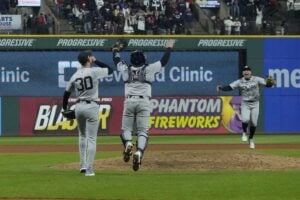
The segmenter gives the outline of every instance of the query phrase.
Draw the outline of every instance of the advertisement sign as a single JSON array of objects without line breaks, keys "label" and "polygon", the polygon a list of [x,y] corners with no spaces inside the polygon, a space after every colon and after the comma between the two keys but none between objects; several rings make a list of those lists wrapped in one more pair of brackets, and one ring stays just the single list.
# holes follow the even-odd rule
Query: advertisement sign
[{"label": "advertisement sign", "polygon": [[[54,97],[32,98],[34,97],[20,97],[20,134],[23,135],[72,135],[77,134],[77,120],[68,120],[62,116],[61,112],[62,110],[62,98]],[[121,115],[123,107],[123,98],[119,97],[113,98],[100,98],[99,115],[99,134],[119,134],[121,125]],[[75,99],[70,99],[69,105],[71,110],[75,108]]]},{"label": "advertisement sign", "polygon": [[0,31],[3,30],[21,30],[22,28],[22,24],[21,15],[1,15],[0,13]]},{"label": "advertisement sign", "polygon": [[[0,35],[0,50],[39,50],[43,51],[48,50],[83,50],[88,49],[104,51],[110,51],[111,47],[115,44],[117,39],[109,36],[85,37],[74,36],[70,37],[66,36],[54,37],[43,37],[26,35],[26,37],[20,36]],[[243,49],[248,49],[248,47],[253,46],[257,53],[257,45],[261,45],[261,40],[245,38],[209,38],[186,37],[182,38],[175,38],[173,50],[175,51],[198,50],[227,50],[231,51],[234,49],[238,50]],[[150,51],[160,51],[164,50],[169,38],[160,38],[156,37],[152,38],[147,36],[146,38],[137,38],[126,36],[128,44],[126,51],[130,51],[140,49]]]},{"label": "advertisement sign", "polygon": [[[77,60],[78,51],[6,51],[0,53],[1,71],[0,82],[2,86],[0,92],[4,96],[61,96],[65,89],[67,83],[71,76],[80,66]],[[218,95],[216,91],[216,85],[221,84],[228,84],[233,80],[238,78],[240,60],[238,51],[185,51],[181,52],[172,52],[169,63],[162,69],[161,73],[157,75],[153,84],[153,96],[178,95],[190,96],[193,95]],[[121,75],[113,64],[111,52],[103,52],[95,51],[94,54],[98,59],[108,64],[114,68],[113,74],[106,78],[100,80],[99,92],[100,96],[123,96],[124,92],[124,83]],[[164,52],[146,52],[147,59],[148,63],[156,62],[162,58]],[[130,52],[122,52],[122,58],[129,63],[130,57]],[[227,95],[238,95],[238,91],[231,91]]]},{"label": "advertisement sign", "polygon": [[300,129],[299,119],[300,97],[300,55],[299,51],[300,41],[299,39],[287,39],[283,40],[279,39],[265,39],[265,52],[264,50],[265,57],[264,62],[265,74],[273,75],[277,82],[274,88],[265,90],[265,98],[264,115],[264,125],[266,133],[298,133]]},{"label": "advertisement sign", "polygon": [[[149,132],[152,134],[215,134],[240,133],[241,129],[240,110],[240,97],[225,96],[221,97],[200,96],[185,98],[174,96],[172,97],[159,97],[151,99],[151,103],[153,108],[150,119],[150,128]],[[34,97],[22,97],[20,100],[20,135],[72,135],[77,134],[77,120],[68,120],[63,117],[61,113],[62,109],[62,98],[54,97],[32,98]],[[99,110],[99,135],[119,135],[121,131],[121,126],[124,97],[104,97],[99,99],[100,103]],[[74,103],[75,99],[70,100],[71,109],[74,109]]]},{"label": "advertisement sign", "polygon": [[18,4],[16,5],[21,6],[41,6],[41,0],[18,0]]},{"label": "advertisement sign", "polygon": [[240,97],[224,96],[225,97],[213,96],[196,96],[187,98],[177,97],[159,97],[151,100],[153,105],[153,109],[150,120],[150,130],[151,134],[217,134],[225,134],[230,132],[235,133],[240,133],[241,129],[240,108],[241,101]]}]

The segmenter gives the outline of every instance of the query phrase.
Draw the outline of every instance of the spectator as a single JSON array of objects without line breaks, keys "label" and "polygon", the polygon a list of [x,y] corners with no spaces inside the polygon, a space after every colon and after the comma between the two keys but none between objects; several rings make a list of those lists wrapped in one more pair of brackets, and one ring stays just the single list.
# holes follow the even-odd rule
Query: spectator
[{"label": "spectator", "polygon": [[284,20],[285,21],[282,21],[281,25],[280,28],[281,26],[280,33],[282,35],[286,35],[288,32],[288,23]]},{"label": "spectator", "polygon": [[225,34],[227,35],[231,35],[233,23],[232,18],[230,15],[228,18],[224,19],[224,26]]},{"label": "spectator", "polygon": [[116,19],[116,33],[118,34],[122,34],[124,33],[125,21],[125,17],[123,13],[124,12],[119,12]]},{"label": "spectator", "polygon": [[212,19],[214,31],[214,34],[220,35],[222,31],[222,21],[219,16],[213,16]]},{"label": "spectator", "polygon": [[294,10],[294,0],[287,0],[287,11]]},{"label": "spectator", "polygon": [[44,34],[48,33],[48,32],[46,24],[47,24],[46,18],[44,14],[44,13],[41,12],[36,18],[35,21],[36,21],[35,25],[36,23],[36,29],[37,27],[36,33],[39,34]]},{"label": "spectator", "polygon": [[28,18],[27,14],[24,14],[23,17],[23,34],[27,34],[28,33],[27,30],[27,21],[29,17]]},{"label": "spectator", "polygon": [[146,30],[146,34],[153,34],[154,31],[153,31],[155,27],[156,22],[155,17],[154,15],[150,14],[149,13],[146,17],[145,23],[146,22],[145,26]]},{"label": "spectator", "polygon": [[95,0],[95,5],[96,3],[97,10],[100,10],[103,5],[104,5],[104,1],[102,0]]},{"label": "spectator", "polygon": [[71,4],[71,0],[63,0],[63,8],[62,6],[63,14],[64,18],[69,19],[74,15]]},{"label": "spectator", "polygon": [[241,34],[244,35],[248,34],[249,32],[248,33],[249,25],[248,21],[247,21],[245,16],[242,16],[241,23]]},{"label": "spectator", "polygon": [[151,3],[150,9],[151,8],[150,10],[153,11],[162,11],[163,9],[163,0],[152,0]]},{"label": "spectator", "polygon": [[53,28],[54,24],[54,20],[52,16],[48,13],[49,14],[45,15],[46,19],[46,23],[48,23],[46,25],[48,29],[48,33],[51,34],[55,33],[54,32]]},{"label": "spectator", "polygon": [[176,27],[177,26],[180,24],[184,24],[183,17],[182,18],[182,13],[181,13],[177,10],[176,10],[173,16],[173,21]]},{"label": "spectator", "polygon": [[91,11],[88,10],[85,3],[83,3],[82,6],[82,15],[83,25],[84,33],[87,34],[92,33],[92,16]]},{"label": "spectator", "polygon": [[194,20],[194,18],[193,13],[192,13],[190,8],[187,8],[185,13],[184,14],[184,18],[185,28],[187,31],[191,31],[193,25],[192,24]]},{"label": "spectator", "polygon": [[256,24],[256,29],[255,33],[258,34],[262,33],[261,32],[262,23],[263,15],[262,9],[259,7],[257,7],[256,12],[257,12],[255,24]]},{"label": "spectator", "polygon": [[233,22],[233,34],[236,35],[240,35],[241,23],[239,19],[240,18],[235,18]]},{"label": "spectator", "polygon": [[167,17],[166,15],[165,19],[165,23],[166,33],[169,34],[173,34],[173,29],[174,25],[173,22],[173,18],[171,17]]},{"label": "spectator", "polygon": [[62,10],[63,6],[63,0],[54,0],[55,6],[55,11],[57,16],[60,17],[61,17]]},{"label": "spectator", "polygon": [[184,34],[185,32],[184,25],[181,23],[177,24],[176,25],[175,30],[175,34]]},{"label": "spectator", "polygon": [[137,33],[137,27],[138,21],[137,20],[137,16],[135,12],[133,12],[133,9],[130,13],[129,20],[129,26],[132,26],[134,33]]},{"label": "spectator", "polygon": [[164,15],[161,13],[160,13],[157,18],[157,34],[166,34],[165,29],[164,19]]},{"label": "spectator", "polygon": [[145,34],[146,32],[145,21],[145,17],[141,15],[141,16],[138,17],[137,24],[137,34]]},{"label": "spectator", "polygon": [[271,35],[275,34],[274,33],[274,27],[273,23],[269,20],[264,20],[262,26],[262,31],[261,29],[262,34]]},{"label": "spectator", "polygon": [[240,16],[240,13],[239,0],[232,0],[231,2],[230,11],[230,15],[234,18],[236,18]]},{"label": "spectator", "polygon": [[177,5],[177,9],[180,13],[184,14],[185,13],[187,8],[185,0],[179,0],[178,4]]},{"label": "spectator", "polygon": [[113,16],[112,9],[110,5],[107,1],[105,1],[103,6],[101,8],[99,12],[100,12],[100,14],[104,19],[106,26],[107,29],[110,30],[111,30],[111,23],[112,25]]},{"label": "spectator", "polygon": [[74,21],[73,19],[74,24],[80,24],[82,23],[83,13],[82,11],[77,4],[74,4],[73,8],[72,9],[73,17]]}]

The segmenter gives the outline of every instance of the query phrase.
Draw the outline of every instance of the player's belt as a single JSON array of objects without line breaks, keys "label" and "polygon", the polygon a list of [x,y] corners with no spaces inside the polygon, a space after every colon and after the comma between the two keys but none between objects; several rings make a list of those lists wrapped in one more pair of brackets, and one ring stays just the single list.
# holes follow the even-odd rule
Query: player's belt
[{"label": "player's belt", "polygon": [[149,99],[149,97],[140,95],[129,95],[125,98],[129,98],[140,99]]},{"label": "player's belt", "polygon": [[90,100],[80,100],[80,99],[76,101],[76,103],[80,103],[81,102],[89,104],[93,102],[98,103],[98,102]]}]

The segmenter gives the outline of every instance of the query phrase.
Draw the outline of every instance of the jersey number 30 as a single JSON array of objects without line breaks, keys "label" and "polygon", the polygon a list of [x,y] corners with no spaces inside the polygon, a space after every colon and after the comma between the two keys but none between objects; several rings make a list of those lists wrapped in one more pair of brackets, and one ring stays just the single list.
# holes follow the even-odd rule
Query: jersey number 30
[{"label": "jersey number 30", "polygon": [[78,91],[88,90],[93,88],[93,84],[92,77],[88,76],[83,78],[78,78],[74,81],[78,84],[77,87]]}]

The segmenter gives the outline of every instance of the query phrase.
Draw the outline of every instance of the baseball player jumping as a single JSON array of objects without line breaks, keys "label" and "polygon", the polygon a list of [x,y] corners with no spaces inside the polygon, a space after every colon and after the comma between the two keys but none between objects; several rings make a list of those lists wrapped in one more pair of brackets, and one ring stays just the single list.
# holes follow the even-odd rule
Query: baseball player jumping
[{"label": "baseball player jumping", "polygon": [[[93,166],[96,150],[96,142],[99,124],[99,115],[98,92],[99,79],[107,76],[113,72],[113,69],[106,64],[99,61],[93,56],[91,51],[81,51],[78,56],[78,60],[82,66],[82,67],[75,72],[72,76],[68,84],[64,93],[63,100],[63,109],[67,111],[68,105],[68,100],[72,92],[75,91],[77,100],[75,107],[75,115],[78,123],[79,141],[80,165],[80,172],[85,174],[85,176],[96,176],[93,170]],[[91,67],[94,62],[98,67]]]},{"label": "baseball player jumping", "polygon": [[239,89],[242,97],[241,107],[242,123],[242,131],[243,129],[242,138],[243,143],[248,141],[247,134],[247,128],[250,123],[249,132],[250,130],[249,139],[250,149],[255,149],[254,139],[254,135],[256,130],[259,113],[259,97],[260,95],[259,90],[259,86],[263,85],[267,87],[272,87],[275,83],[274,79],[267,81],[263,78],[256,76],[252,76],[252,72],[250,67],[245,66],[242,71],[243,77],[233,82],[226,86],[218,85],[217,87],[217,91],[230,91],[237,88]]},{"label": "baseball player jumping", "polygon": [[150,114],[152,109],[150,103],[150,99],[152,95],[152,88],[151,84],[154,80],[155,74],[160,72],[163,66],[165,66],[169,60],[171,51],[174,44],[174,40],[169,40],[165,46],[167,50],[159,61],[150,64],[146,64],[146,59],[144,54],[141,50],[132,51],[130,59],[131,65],[127,65],[124,61],[121,60],[120,54],[118,48],[113,48],[113,60],[117,67],[117,70],[121,72],[125,85],[125,94],[124,107],[122,121],[122,128],[121,139],[124,146],[123,157],[124,161],[128,162],[132,153],[133,144],[132,141],[132,134],[134,123],[136,123],[137,134],[136,151],[133,156],[133,170],[137,171],[140,167],[143,156],[148,143],[148,134]]}]

